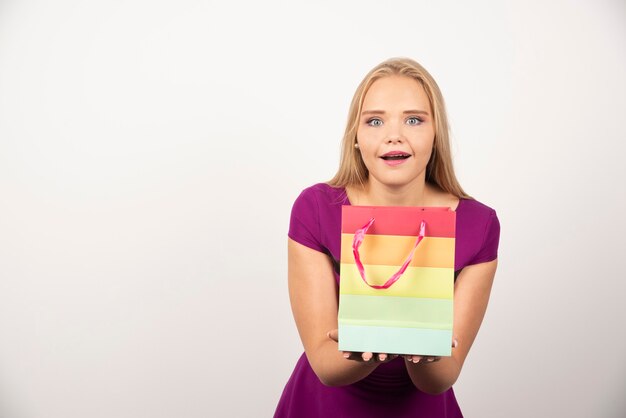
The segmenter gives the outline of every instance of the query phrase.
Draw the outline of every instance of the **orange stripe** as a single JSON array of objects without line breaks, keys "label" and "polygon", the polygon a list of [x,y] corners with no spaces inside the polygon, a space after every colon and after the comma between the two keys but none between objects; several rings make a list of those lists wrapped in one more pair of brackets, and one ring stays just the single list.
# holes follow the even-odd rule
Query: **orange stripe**
[{"label": "orange stripe", "polygon": [[[376,265],[399,266],[403,264],[415,243],[417,237],[382,235],[366,235],[359,251],[363,264]],[[416,267],[429,267],[454,268],[455,238],[447,238],[425,237],[419,245],[409,266]],[[355,263],[352,246],[354,234],[342,234],[341,253],[341,263]]]}]

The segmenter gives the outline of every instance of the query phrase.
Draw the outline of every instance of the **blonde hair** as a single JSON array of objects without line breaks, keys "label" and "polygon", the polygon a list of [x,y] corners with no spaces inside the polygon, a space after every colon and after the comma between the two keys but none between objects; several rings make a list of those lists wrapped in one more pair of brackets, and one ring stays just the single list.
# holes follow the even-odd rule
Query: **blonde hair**
[{"label": "blonde hair", "polygon": [[355,147],[358,125],[364,99],[367,92],[373,83],[380,78],[396,75],[409,77],[417,81],[425,89],[433,114],[435,135],[433,151],[426,169],[426,181],[459,198],[471,198],[461,187],[454,173],[449,141],[449,127],[443,97],[439,88],[432,76],[419,64],[413,60],[406,58],[392,58],[381,63],[371,70],[360,83],[354,95],[349,109],[348,120],[343,139],[340,166],[337,172],[328,184],[335,187],[363,186],[369,174],[360,154]]}]

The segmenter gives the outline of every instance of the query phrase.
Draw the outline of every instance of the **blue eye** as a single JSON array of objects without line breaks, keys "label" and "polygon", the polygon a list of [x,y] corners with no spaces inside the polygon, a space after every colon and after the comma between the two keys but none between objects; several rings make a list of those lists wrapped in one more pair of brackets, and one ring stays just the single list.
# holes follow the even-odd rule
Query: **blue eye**
[{"label": "blue eye", "polygon": [[366,123],[370,126],[380,126],[382,125],[382,121],[380,119],[376,118],[371,118],[373,119],[369,119]]},{"label": "blue eye", "polygon": [[422,123],[423,121],[423,120],[417,117],[409,117],[407,120],[407,124],[412,125],[418,125]]}]

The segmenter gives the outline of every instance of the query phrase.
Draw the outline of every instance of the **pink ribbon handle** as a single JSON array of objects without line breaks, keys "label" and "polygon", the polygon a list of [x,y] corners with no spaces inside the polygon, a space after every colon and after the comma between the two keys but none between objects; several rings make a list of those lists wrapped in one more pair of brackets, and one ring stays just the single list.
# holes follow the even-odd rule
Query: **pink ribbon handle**
[{"label": "pink ribbon handle", "polygon": [[382,285],[373,285],[368,282],[363,265],[360,258],[359,249],[363,241],[367,231],[375,221],[375,218],[371,218],[369,222],[355,232],[352,246],[355,262],[363,280],[367,285],[375,289],[387,289],[396,282],[405,271],[412,260],[417,247],[424,237],[426,224],[422,219],[420,226],[419,234],[416,241],[416,242],[408,256],[399,270],[395,273]]}]

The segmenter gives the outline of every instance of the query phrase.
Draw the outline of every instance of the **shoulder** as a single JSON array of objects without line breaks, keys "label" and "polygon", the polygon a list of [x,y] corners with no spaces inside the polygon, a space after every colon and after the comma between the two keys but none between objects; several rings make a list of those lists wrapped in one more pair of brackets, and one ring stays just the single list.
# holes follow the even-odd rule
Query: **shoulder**
[{"label": "shoulder", "polygon": [[457,252],[459,267],[470,264],[477,264],[482,262],[491,261],[497,257],[500,233],[500,224],[496,211],[491,207],[477,200],[464,198],[460,201],[457,210]]},{"label": "shoulder", "polygon": [[[457,210],[457,230],[470,234],[475,237],[484,237],[486,233],[497,227],[499,233],[499,221],[496,211],[491,207],[475,199],[464,198],[460,200]],[[497,231],[491,231],[492,233]]]},{"label": "shoulder", "polygon": [[343,204],[347,198],[346,193],[344,188],[340,188],[331,186],[326,183],[318,183],[313,185],[306,188],[301,192],[300,197],[315,199],[322,202],[326,202],[332,203],[337,201],[341,204]]},{"label": "shoulder", "polygon": [[338,208],[349,203],[346,191],[343,187],[334,187],[324,183],[318,183],[304,189],[296,199],[293,205],[292,212],[299,213],[303,211],[309,213],[313,212],[317,213],[321,212],[334,211]]},{"label": "shoulder", "polygon": [[463,214],[465,216],[469,216],[478,219],[484,218],[487,219],[493,216],[496,216],[496,211],[491,207],[475,199],[469,198],[463,198],[459,200],[459,205],[457,209],[459,214]]},{"label": "shoulder", "polygon": [[332,237],[340,237],[341,206],[348,203],[345,188],[336,188],[324,183],[319,183],[304,189],[296,199],[292,208],[289,233],[289,237],[300,243],[320,251],[331,246],[334,242]]},{"label": "shoulder", "polygon": [[341,206],[349,204],[345,189],[331,186],[325,183],[318,183],[304,189],[296,199],[292,209],[292,216],[304,218],[316,218],[319,222],[323,223],[330,218],[333,219],[341,214]]}]

